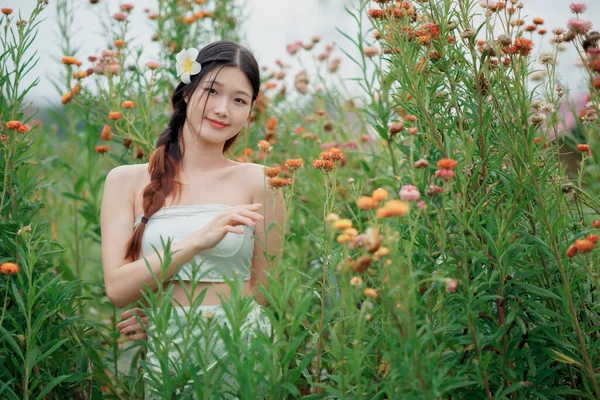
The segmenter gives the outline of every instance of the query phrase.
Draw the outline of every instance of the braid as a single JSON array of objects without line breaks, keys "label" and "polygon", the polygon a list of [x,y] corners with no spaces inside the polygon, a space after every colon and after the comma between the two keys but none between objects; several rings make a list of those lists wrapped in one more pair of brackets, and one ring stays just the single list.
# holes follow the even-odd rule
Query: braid
[{"label": "braid", "polygon": [[135,260],[140,256],[142,238],[148,219],[164,206],[167,198],[176,188],[179,195],[181,188],[176,180],[179,170],[181,155],[181,150],[179,144],[179,137],[186,115],[186,107],[179,104],[184,99],[182,90],[176,90],[172,100],[174,111],[167,128],[159,137],[156,144],[156,148],[150,156],[148,167],[148,172],[150,176],[150,183],[144,188],[142,196],[143,212],[143,221],[135,229],[133,234],[126,247],[126,257]]}]

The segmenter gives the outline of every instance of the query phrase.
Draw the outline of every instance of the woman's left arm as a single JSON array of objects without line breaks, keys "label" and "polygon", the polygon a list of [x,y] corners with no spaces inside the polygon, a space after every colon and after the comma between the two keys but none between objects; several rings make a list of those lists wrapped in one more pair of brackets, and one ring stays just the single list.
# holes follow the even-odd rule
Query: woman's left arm
[{"label": "woman's left arm", "polygon": [[253,196],[252,203],[259,203],[263,204],[261,211],[264,218],[263,223],[257,223],[255,227],[255,240],[250,279],[256,302],[262,305],[268,305],[268,301],[264,297],[259,287],[262,286],[266,289],[268,285],[266,272],[267,268],[272,269],[277,268],[282,256],[281,252],[285,233],[284,228],[287,217],[282,189],[275,189],[268,186],[267,179],[265,175],[263,166],[259,165],[257,169],[257,173],[253,173],[252,184],[252,188]]}]

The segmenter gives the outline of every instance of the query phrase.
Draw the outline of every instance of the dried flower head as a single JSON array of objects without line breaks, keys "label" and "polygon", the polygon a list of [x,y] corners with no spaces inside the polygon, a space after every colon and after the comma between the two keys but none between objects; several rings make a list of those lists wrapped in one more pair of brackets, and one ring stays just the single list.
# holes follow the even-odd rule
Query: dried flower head
[{"label": "dried flower head", "polygon": [[404,201],[414,201],[419,200],[421,196],[419,191],[418,188],[412,185],[404,185],[401,189],[399,193],[399,197]]},{"label": "dried flower head", "polygon": [[109,149],[108,146],[104,145],[100,145],[95,147],[95,152],[102,154],[108,152]]},{"label": "dried flower head", "polygon": [[333,227],[334,229],[339,230],[343,230],[354,227],[353,226],[353,224],[351,220],[349,219],[339,219],[335,221],[334,220]]},{"label": "dried flower head", "polygon": [[322,170],[324,172],[329,172],[334,170],[335,166],[335,165],[332,161],[328,160],[320,159],[315,159],[312,164],[313,168]]},{"label": "dried flower head", "polygon": [[289,178],[285,178],[275,177],[273,178],[269,178],[268,181],[268,185],[273,188],[280,188],[291,185],[293,179]]},{"label": "dried flower head", "polygon": [[135,105],[133,101],[127,100],[122,102],[121,106],[126,109],[130,109],[134,107]]},{"label": "dried flower head", "polygon": [[102,130],[100,135],[101,139],[107,141],[113,139],[113,137],[112,132],[111,134],[112,129],[110,125],[105,125]]},{"label": "dried flower head", "polygon": [[269,152],[273,149],[273,148],[268,141],[264,140],[262,140],[258,142],[257,147],[261,150],[268,153]]},{"label": "dried flower head", "polygon": [[285,162],[285,166],[290,170],[296,170],[302,167],[303,167],[304,163],[303,159],[286,159]]},{"label": "dried flower head", "polygon": [[454,160],[449,158],[442,158],[436,164],[438,168],[443,169],[449,169],[451,170],[455,168],[458,162]]},{"label": "dried flower head", "polygon": [[407,214],[409,210],[409,204],[399,200],[390,200],[381,208],[376,211],[376,218],[388,218],[398,216],[403,216]]},{"label": "dried flower head", "polygon": [[13,121],[8,121],[5,125],[7,130],[18,130],[18,128],[23,124],[19,121],[11,120]]},{"label": "dried flower head", "polygon": [[281,168],[277,167],[278,166],[274,166],[272,167],[266,167],[264,168],[265,174],[267,177],[272,178],[277,177],[281,172]]},{"label": "dried flower head", "polygon": [[584,13],[587,9],[587,7],[585,4],[581,3],[571,3],[570,5],[570,9],[572,13],[576,14],[580,14]]},{"label": "dried flower head", "polygon": [[120,112],[109,112],[108,114],[108,118],[111,120],[118,120],[122,118],[122,113]]},{"label": "dried flower head", "polygon": [[360,276],[355,276],[351,278],[350,283],[353,286],[359,288],[362,286],[363,282]]},{"label": "dried flower head", "polygon": [[382,188],[377,188],[379,189],[375,189],[372,193],[372,198],[379,202],[379,201],[383,201],[387,200],[388,196],[388,191]]},{"label": "dried flower head", "polygon": [[370,288],[366,288],[362,291],[364,295],[373,299],[377,299],[378,297],[378,292],[376,289]]},{"label": "dried flower head", "polygon": [[370,196],[362,196],[357,199],[356,203],[358,208],[364,210],[369,210],[376,209],[379,203],[377,200]]},{"label": "dried flower head", "polygon": [[74,57],[70,56],[65,56],[63,57],[62,58],[62,63],[66,65],[72,65],[81,66],[82,64],[82,62],[78,60]]},{"label": "dried flower head", "polygon": [[446,290],[448,293],[452,293],[456,292],[458,286],[458,282],[455,279],[449,278],[446,281]]},{"label": "dried flower head", "polygon": [[577,239],[579,240],[575,240],[574,245],[578,252],[587,253],[591,252],[593,250],[594,246],[594,242],[591,241],[587,239]]},{"label": "dried flower head", "polygon": [[5,262],[0,265],[0,274],[9,275],[15,275],[19,272],[20,268],[16,263],[10,262]]}]

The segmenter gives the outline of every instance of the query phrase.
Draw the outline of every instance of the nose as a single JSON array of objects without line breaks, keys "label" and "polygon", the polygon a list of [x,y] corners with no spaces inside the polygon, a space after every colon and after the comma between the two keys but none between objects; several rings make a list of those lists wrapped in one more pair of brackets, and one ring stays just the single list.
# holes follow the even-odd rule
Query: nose
[{"label": "nose", "polygon": [[214,110],[215,114],[216,114],[223,117],[227,117],[228,115],[228,110],[226,104],[227,104],[226,99],[221,99],[215,106]]}]

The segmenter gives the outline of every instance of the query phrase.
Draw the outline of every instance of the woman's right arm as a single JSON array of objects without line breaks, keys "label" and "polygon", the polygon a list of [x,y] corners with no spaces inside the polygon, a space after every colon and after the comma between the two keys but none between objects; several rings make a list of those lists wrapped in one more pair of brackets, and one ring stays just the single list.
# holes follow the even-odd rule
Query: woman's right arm
[{"label": "woman's right arm", "polygon": [[[110,171],[106,179],[101,209],[102,262],[107,296],[114,305],[120,308],[140,299],[145,285],[153,290],[157,289],[157,283],[148,269],[147,261],[156,276],[160,276],[161,270],[161,261],[158,254],[154,254],[136,261],[125,259],[126,246],[133,232],[134,213],[133,208],[134,195],[131,189],[135,173],[134,166],[119,166]],[[170,277],[178,271],[181,265],[190,262],[197,253],[205,248],[197,235],[191,235],[171,246],[173,254],[166,272],[166,278]],[[160,252],[161,258],[164,253]]]}]

